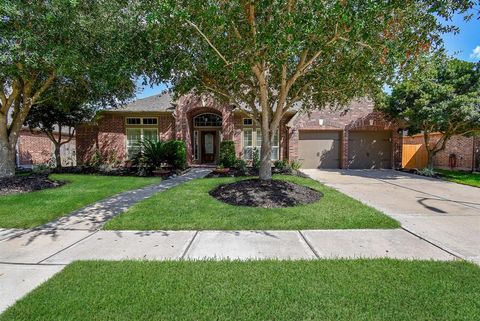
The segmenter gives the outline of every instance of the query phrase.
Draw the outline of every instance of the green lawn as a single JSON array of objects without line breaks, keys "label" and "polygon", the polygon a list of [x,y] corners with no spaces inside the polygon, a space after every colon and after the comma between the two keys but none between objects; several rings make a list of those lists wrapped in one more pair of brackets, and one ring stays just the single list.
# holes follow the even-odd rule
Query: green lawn
[{"label": "green lawn", "polygon": [[171,261],[159,262],[137,261],[110,262],[88,261],[72,263],[60,273],[28,295],[0,316],[0,320],[216,320],[413,320],[480,320],[480,268],[470,263],[462,262],[406,261],[381,259],[377,260],[261,261]]},{"label": "green lawn", "polygon": [[104,229],[117,230],[142,230],[161,229],[165,230],[216,229],[226,230],[249,229],[279,229],[283,230],[333,228],[345,229],[358,228],[399,228],[399,223],[380,212],[319,183],[310,179],[291,176],[275,176],[282,179],[312,187],[324,193],[324,197],[318,202],[307,205],[293,207],[270,209],[235,206],[222,203],[211,196],[207,193],[220,184],[235,181],[239,178],[212,178],[195,180],[157,194],[150,198],[134,206],[124,213],[114,218],[105,225]]},{"label": "green lawn", "polygon": [[159,178],[123,177],[100,176],[88,175],[57,174],[49,176],[52,178],[67,181],[70,183],[58,188],[13,195],[0,196],[0,227],[7,228],[31,228],[41,225],[66,214],[112,195],[132,189],[139,188],[159,181]]},{"label": "green lawn", "polygon": [[461,184],[477,187],[480,187],[480,174],[476,173],[467,172],[459,171],[453,171],[437,169],[435,171],[439,173],[444,179]]}]

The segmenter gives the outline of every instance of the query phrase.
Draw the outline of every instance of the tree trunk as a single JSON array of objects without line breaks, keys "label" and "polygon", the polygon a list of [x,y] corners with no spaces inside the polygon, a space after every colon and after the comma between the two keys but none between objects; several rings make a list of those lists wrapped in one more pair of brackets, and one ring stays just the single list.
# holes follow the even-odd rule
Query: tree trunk
[{"label": "tree trunk", "polygon": [[61,158],[61,145],[59,144],[54,144],[55,148],[54,154],[56,163],[56,168],[60,168],[62,167]]},{"label": "tree trunk", "polygon": [[8,142],[8,138],[0,134],[0,178],[9,177],[14,176],[15,172],[15,148]]},{"label": "tree trunk", "polygon": [[434,168],[434,156],[435,154],[427,148],[427,167],[429,170],[433,170]]},{"label": "tree trunk", "polygon": [[271,161],[271,137],[270,133],[269,128],[263,128],[265,126],[262,126],[262,142],[261,148],[260,159],[259,176],[260,180],[271,180],[272,176]]},{"label": "tree trunk", "polygon": [[0,178],[14,176],[15,172],[15,158],[16,154],[15,151],[15,147],[16,141],[13,145],[9,139],[7,129],[7,120],[5,115],[0,114]]}]

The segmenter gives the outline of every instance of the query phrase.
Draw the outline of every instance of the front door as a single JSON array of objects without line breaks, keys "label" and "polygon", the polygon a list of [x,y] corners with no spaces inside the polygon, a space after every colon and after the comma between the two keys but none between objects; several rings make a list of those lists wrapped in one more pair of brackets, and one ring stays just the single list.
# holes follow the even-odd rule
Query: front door
[{"label": "front door", "polygon": [[202,157],[201,159],[203,163],[214,163],[215,161],[216,149],[216,132],[214,131],[202,131],[201,137],[202,139],[201,145],[202,147]]}]

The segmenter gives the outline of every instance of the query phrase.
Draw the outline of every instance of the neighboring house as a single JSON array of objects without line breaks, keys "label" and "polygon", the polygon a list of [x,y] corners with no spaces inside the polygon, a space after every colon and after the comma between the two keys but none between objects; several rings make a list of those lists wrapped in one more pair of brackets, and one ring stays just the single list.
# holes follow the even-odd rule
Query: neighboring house
[{"label": "neighboring house", "polygon": [[[126,164],[139,150],[140,141],[148,139],[172,140],[176,139],[185,141],[187,148],[187,160],[190,165],[201,164],[214,164],[218,162],[219,148],[221,140],[231,140],[235,142],[237,157],[250,160],[255,147],[259,148],[261,144],[261,131],[255,122],[239,109],[227,104],[221,104],[211,98],[186,95],[175,101],[168,93],[137,100],[119,109],[101,111],[96,123],[82,125],[77,128],[76,137],[77,163],[87,163],[96,155],[100,155],[104,161],[111,163]],[[304,168],[397,168],[401,167],[402,131],[395,122],[386,120],[381,113],[374,111],[373,103],[365,99],[351,102],[348,107],[338,111],[325,110],[321,111],[314,111],[309,115],[300,111],[291,111],[282,119],[280,127],[273,140],[272,160],[282,159],[299,160]]]},{"label": "neighboring house", "polygon": [[[16,154],[16,162],[18,167],[30,168],[36,165],[55,165],[54,156],[54,146],[51,140],[43,133],[38,130],[31,131],[27,127],[21,130],[17,143]],[[75,142],[75,137],[69,142],[61,146],[62,166],[72,166],[76,165]]]},{"label": "neighboring house", "polygon": [[[453,137],[447,142],[444,150],[437,153],[434,158],[434,165],[436,168],[447,169],[471,171],[480,170],[480,136],[468,137],[458,135]],[[424,137],[423,134],[409,136],[404,136],[403,141],[403,154],[402,167],[409,168],[424,168],[427,164],[427,153],[425,149]],[[431,144],[435,144],[441,137],[441,133],[435,133],[430,135]]]}]

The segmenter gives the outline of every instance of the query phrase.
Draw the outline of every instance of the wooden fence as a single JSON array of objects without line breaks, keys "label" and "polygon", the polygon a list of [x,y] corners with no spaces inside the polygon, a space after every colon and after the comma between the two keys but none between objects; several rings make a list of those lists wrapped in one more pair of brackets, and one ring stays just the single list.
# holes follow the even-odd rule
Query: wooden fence
[{"label": "wooden fence", "polygon": [[406,142],[405,139],[403,143],[402,154],[402,168],[412,169],[416,168],[418,169],[425,168],[428,162],[428,158],[425,146],[421,143],[416,143]]}]

